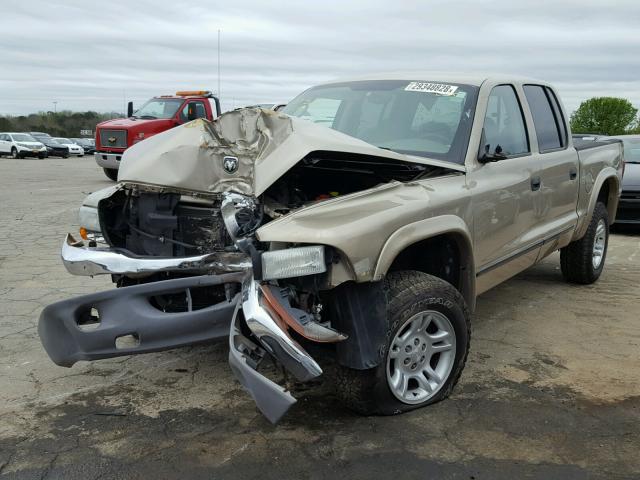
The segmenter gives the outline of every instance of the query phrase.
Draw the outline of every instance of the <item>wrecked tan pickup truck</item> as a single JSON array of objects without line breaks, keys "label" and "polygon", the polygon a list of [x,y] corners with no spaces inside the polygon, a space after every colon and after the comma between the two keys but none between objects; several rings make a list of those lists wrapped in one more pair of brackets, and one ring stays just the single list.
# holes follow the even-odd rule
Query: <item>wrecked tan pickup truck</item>
[{"label": "wrecked tan pickup truck", "polygon": [[349,406],[363,413],[393,414],[434,403],[448,396],[461,374],[470,344],[470,318],[478,295],[560,249],[561,272],[567,281],[586,284],[596,281],[604,268],[609,228],[616,211],[623,167],[622,146],[617,140],[574,145],[564,111],[552,86],[537,80],[420,75],[383,76],[324,84],[305,91],[279,112],[246,108],[226,113],[213,122],[197,120],[158,135],[127,150],[115,186],[91,194],[79,210],[84,242],[67,235],[61,253],[67,270],[76,275],[110,274],[119,288],[51,304],[40,314],[39,333],[46,351],[57,365],[70,366],[78,361],[149,352],[228,337],[232,370],[263,413],[275,423],[295,401],[289,390],[264,375],[263,361],[271,357],[299,382],[321,376],[320,357],[334,358],[338,393]]}]

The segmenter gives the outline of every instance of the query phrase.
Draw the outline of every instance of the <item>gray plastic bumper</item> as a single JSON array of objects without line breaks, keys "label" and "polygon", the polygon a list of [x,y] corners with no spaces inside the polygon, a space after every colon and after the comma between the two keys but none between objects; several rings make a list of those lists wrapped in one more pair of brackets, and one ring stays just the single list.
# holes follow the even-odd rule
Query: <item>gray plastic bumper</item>
[{"label": "gray plastic bumper", "polygon": [[[80,360],[93,360],[158,351],[223,338],[229,334],[229,327],[239,296],[202,309],[175,313],[167,313],[155,308],[148,299],[157,295],[180,292],[191,288],[243,282],[244,272],[221,275],[207,275],[162,281],[110,290],[61,301],[48,306],[42,311],[38,325],[38,331],[42,344],[50,357],[57,365],[69,367]],[[136,345],[125,348],[117,348],[117,338],[128,336],[136,340]],[[94,329],[88,330],[81,328],[93,312],[97,312],[98,322]]]}]

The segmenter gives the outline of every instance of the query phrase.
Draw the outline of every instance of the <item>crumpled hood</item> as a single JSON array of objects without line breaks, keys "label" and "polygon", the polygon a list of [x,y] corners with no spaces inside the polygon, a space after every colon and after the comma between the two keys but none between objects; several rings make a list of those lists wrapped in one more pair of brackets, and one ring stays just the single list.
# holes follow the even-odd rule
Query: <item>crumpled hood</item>
[{"label": "crumpled hood", "polygon": [[[315,151],[332,151],[367,155],[444,167],[460,171],[465,171],[463,166],[441,161],[406,155],[381,149],[363,141],[323,126],[278,112],[256,108],[244,108],[225,113],[213,122],[203,119],[196,120],[154,136],[127,149],[123,156],[119,172],[119,182],[161,186],[190,191],[216,193],[231,191],[249,195],[259,195],[304,157]],[[224,169],[224,157],[235,157],[237,161],[237,170],[230,172]]]}]

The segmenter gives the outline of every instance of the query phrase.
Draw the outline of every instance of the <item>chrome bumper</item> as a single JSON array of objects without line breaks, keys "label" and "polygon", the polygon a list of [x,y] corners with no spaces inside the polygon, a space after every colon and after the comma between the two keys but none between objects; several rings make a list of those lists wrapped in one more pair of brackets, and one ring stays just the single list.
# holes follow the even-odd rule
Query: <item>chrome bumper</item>
[{"label": "chrome bumper", "polygon": [[71,234],[67,234],[62,246],[61,256],[65,268],[72,274],[76,275],[89,276],[105,274],[144,275],[160,272],[176,271],[193,273],[202,272],[210,272],[219,273],[245,271],[252,267],[251,260],[242,252],[217,252],[204,255],[189,257],[155,258],[151,257],[139,258],[125,254],[125,252],[110,248],[86,247],[81,241],[77,241]]},{"label": "chrome bumper", "polygon": [[[258,408],[272,423],[276,423],[296,401],[294,397],[282,387],[257,372],[256,368],[267,351],[300,381],[310,380],[322,374],[322,369],[314,359],[294,340],[289,336],[285,329],[265,306],[265,299],[261,289],[261,285],[252,278],[248,278],[243,284],[241,305],[236,310],[231,328],[229,341],[230,347],[229,362],[236,377],[254,399]],[[241,310],[248,328],[261,345],[257,345],[242,334],[239,325],[239,314]]]},{"label": "chrome bumper", "polygon": [[117,154],[109,153],[94,152],[94,158],[99,166],[103,168],[119,169],[120,162],[123,154],[121,153]]}]

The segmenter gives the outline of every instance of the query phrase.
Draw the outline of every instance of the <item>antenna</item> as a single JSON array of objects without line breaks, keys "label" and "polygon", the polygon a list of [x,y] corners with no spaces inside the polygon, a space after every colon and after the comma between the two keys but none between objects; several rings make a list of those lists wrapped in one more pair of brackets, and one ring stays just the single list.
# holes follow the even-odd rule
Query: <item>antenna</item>
[{"label": "antenna", "polygon": [[218,95],[218,99],[221,100],[221,90],[220,69],[220,43],[221,31],[222,30],[218,29],[218,40],[217,51],[218,59],[217,57],[218,83],[217,93]]}]

